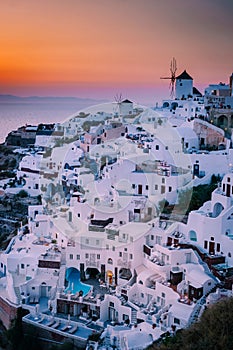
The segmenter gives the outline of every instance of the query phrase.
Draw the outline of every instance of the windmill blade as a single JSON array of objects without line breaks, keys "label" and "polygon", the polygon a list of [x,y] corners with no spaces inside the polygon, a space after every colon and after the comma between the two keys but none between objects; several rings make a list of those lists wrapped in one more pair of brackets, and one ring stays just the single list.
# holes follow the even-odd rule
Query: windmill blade
[{"label": "windmill blade", "polygon": [[171,89],[170,95],[172,96],[170,97],[174,97],[175,90],[175,86],[176,76],[177,66],[176,59],[173,57],[170,63],[170,68],[171,76],[169,77],[162,77],[159,79],[165,79],[170,80],[169,89]]},{"label": "windmill blade", "polygon": [[170,67],[171,75],[172,77],[175,76],[177,69],[177,65],[176,60],[173,56],[173,58],[171,62]]},{"label": "windmill blade", "polygon": [[123,98],[122,93],[118,94],[118,92],[114,97],[115,100],[117,104],[120,104],[122,102]]}]

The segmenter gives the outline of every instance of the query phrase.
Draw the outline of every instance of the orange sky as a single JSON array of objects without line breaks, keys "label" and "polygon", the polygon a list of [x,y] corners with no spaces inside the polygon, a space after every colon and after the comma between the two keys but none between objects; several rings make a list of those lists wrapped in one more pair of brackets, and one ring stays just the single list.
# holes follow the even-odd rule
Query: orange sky
[{"label": "orange sky", "polygon": [[192,75],[197,86],[226,81],[233,70],[233,51],[232,44],[233,22],[233,1],[225,0],[84,0],[6,0],[1,2],[0,21],[0,93],[12,93],[20,95],[66,95],[79,96],[85,92],[85,97],[103,97],[108,90],[114,97],[114,91],[136,92],[144,98],[147,93],[155,96],[159,90],[166,92],[168,88],[168,82],[159,80],[160,76],[168,75],[171,57],[176,56],[179,74],[185,68]]}]

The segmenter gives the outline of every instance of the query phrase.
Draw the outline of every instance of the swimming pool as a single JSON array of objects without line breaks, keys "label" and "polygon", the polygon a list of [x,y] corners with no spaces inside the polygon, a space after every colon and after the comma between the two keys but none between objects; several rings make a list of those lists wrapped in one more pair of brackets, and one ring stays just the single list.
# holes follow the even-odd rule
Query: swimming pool
[{"label": "swimming pool", "polygon": [[83,292],[83,296],[85,296],[91,289],[91,287],[89,285],[85,284],[80,281],[80,271],[75,268],[68,268],[66,271],[66,275],[65,277],[68,283],[68,285],[66,289],[65,288],[65,293],[67,293],[69,292],[73,294],[77,293],[81,291]]}]

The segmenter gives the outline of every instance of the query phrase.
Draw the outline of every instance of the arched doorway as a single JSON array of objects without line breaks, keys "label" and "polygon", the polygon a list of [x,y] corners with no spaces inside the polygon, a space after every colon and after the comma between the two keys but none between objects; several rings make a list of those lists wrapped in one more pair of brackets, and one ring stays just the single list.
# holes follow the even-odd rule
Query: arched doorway
[{"label": "arched doorway", "polygon": [[224,129],[228,127],[228,119],[226,115],[220,115],[218,118],[217,122],[217,126]]},{"label": "arched doorway", "polygon": [[110,285],[112,285],[113,281],[113,272],[111,270],[107,270],[106,274],[107,278],[107,283]]},{"label": "arched doorway", "polygon": [[43,297],[47,297],[47,294],[48,288],[46,284],[46,282],[42,282],[40,288],[40,296]]},{"label": "arched doorway", "polygon": [[224,209],[223,205],[221,203],[217,203],[214,205],[213,212],[212,216],[215,217],[219,216],[220,214]]},{"label": "arched doorway", "polygon": [[171,104],[171,108],[172,110],[176,110],[177,106],[178,108],[178,103],[176,102],[172,102]]},{"label": "arched doorway", "polygon": [[164,102],[163,104],[163,108],[168,108],[169,107],[169,103],[168,102]]}]

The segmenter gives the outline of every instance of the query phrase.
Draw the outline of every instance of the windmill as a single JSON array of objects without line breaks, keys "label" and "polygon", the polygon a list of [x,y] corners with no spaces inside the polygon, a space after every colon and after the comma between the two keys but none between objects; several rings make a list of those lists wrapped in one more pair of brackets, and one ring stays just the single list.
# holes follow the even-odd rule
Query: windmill
[{"label": "windmill", "polygon": [[117,93],[114,97],[117,107],[118,112],[120,113],[120,104],[121,104],[123,100],[123,96],[122,93],[117,94],[119,93]]},{"label": "windmill", "polygon": [[170,84],[169,87],[171,91],[170,94],[173,99],[175,91],[175,86],[176,74],[177,68],[176,59],[173,57],[170,64],[170,68],[171,76],[169,77],[162,77],[159,79],[168,79],[170,80]]}]

